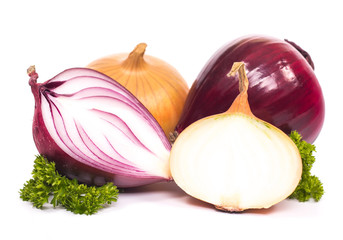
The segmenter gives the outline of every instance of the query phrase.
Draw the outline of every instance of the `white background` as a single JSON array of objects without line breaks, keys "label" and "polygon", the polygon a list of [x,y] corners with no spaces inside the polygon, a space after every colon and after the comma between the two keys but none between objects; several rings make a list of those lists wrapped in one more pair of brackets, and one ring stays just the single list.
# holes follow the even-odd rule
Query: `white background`
[{"label": "white background", "polygon": [[[260,239],[294,239],[332,236],[336,239],[342,239],[342,181],[343,158],[341,154],[342,144],[342,105],[342,34],[343,17],[337,1],[263,1],[199,1],[101,1],[2,1],[0,5],[0,74],[1,88],[0,147],[1,153],[0,176],[0,204],[1,212],[0,239],[173,239],[177,237],[181,239],[221,239],[253,237]],[[140,42],[145,42],[149,45],[145,53],[165,60],[176,68],[187,81],[190,86],[204,65],[216,50],[229,41],[247,34],[262,34],[292,40],[309,52],[315,64],[315,71],[323,90],[326,103],[326,117],[323,129],[315,143],[317,150],[313,172],[324,182],[325,194],[321,201],[302,203],[292,200],[285,200],[268,210],[250,211],[239,214],[230,214],[216,211],[211,206],[186,196],[174,183],[152,185],[120,194],[118,202],[92,216],[75,215],[62,209],[47,208],[43,210],[34,209],[31,204],[20,200],[18,191],[31,176],[34,157],[37,152],[32,139],[31,128],[34,104],[26,73],[28,66],[35,64],[42,83],[66,68],[81,67],[100,57],[114,53],[129,52]]]}]

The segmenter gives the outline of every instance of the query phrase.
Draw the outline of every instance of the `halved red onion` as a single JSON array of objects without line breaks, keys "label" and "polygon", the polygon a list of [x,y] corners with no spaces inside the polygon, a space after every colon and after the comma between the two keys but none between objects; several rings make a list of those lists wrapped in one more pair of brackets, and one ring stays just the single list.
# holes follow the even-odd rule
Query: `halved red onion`
[{"label": "halved red onion", "polygon": [[133,187],[171,179],[168,159],[171,146],[161,127],[149,112],[133,95],[117,82],[105,75],[93,70],[85,68],[75,68],[66,70],[44,83],[37,83],[38,76],[34,68],[30,68],[28,72],[30,76],[30,85],[35,98],[35,109],[33,125],[33,134],[35,143],[40,154],[44,155],[49,160],[55,162],[58,171],[70,178],[75,178],[80,182],[93,185],[101,185],[110,181],[119,187]]}]

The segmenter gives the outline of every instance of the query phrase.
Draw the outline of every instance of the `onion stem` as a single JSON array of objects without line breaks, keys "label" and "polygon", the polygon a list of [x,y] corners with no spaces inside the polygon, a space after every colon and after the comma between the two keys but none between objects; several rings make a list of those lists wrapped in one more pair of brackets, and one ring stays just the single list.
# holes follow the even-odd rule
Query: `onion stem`
[{"label": "onion stem", "polygon": [[228,74],[228,76],[232,76],[233,77],[238,71],[239,79],[239,89],[240,93],[236,98],[229,109],[225,112],[228,113],[236,113],[238,112],[246,114],[246,115],[255,117],[251,111],[248,101],[248,92],[247,94],[249,83],[248,79],[246,75],[244,63],[242,62],[235,62],[232,67],[231,71]]},{"label": "onion stem", "polygon": [[145,62],[144,57],[145,52],[147,45],[146,43],[139,43],[134,49],[128,56],[126,60],[124,60],[122,64],[123,68],[136,69],[141,68],[139,67],[144,67]]}]

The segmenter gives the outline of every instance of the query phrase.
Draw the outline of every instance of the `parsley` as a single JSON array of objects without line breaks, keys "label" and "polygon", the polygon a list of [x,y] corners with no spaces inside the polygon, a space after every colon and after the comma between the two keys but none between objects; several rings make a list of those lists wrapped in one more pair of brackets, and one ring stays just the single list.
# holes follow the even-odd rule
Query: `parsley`
[{"label": "parsley", "polygon": [[315,157],[312,155],[315,150],[315,146],[303,140],[300,134],[295,131],[290,133],[290,137],[298,148],[302,159],[303,170],[301,179],[297,187],[293,193],[288,197],[291,199],[296,199],[301,202],[305,202],[312,198],[316,201],[319,201],[324,193],[324,189],[322,184],[318,177],[311,175],[311,170],[312,166],[315,161]]},{"label": "parsley", "polygon": [[110,204],[117,201],[118,193],[118,188],[112,184],[114,183],[108,183],[100,187],[90,186],[83,184],[79,184],[76,179],[72,180],[60,175],[56,170],[54,162],[50,162],[42,156],[37,156],[34,162],[34,168],[32,174],[33,178],[26,182],[23,188],[19,190],[20,198],[24,201],[28,201],[32,203],[35,208],[42,209],[45,203],[50,203],[55,207],[61,205],[67,210],[77,214],[83,214],[90,215],[96,213],[99,209],[103,208],[105,204]]}]

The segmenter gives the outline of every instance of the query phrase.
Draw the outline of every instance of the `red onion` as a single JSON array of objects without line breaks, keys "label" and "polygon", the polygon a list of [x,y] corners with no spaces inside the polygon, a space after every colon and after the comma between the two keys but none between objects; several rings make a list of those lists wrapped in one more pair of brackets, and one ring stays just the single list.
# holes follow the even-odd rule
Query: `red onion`
[{"label": "red onion", "polygon": [[129,91],[109,77],[94,70],[83,68],[75,68],[66,70],[44,83],[37,83],[38,76],[33,67],[28,70],[30,78],[29,82],[35,99],[35,108],[33,124],[33,134],[35,143],[40,154],[44,155],[49,161],[55,162],[57,171],[68,177],[90,185],[101,185],[110,181],[119,187],[133,187],[170,179],[169,156],[171,146],[161,127],[149,112]]},{"label": "red onion", "polygon": [[247,76],[250,82],[249,89],[249,103],[255,116],[274,125],[282,130],[287,134],[294,130],[298,131],[308,143],[313,143],[321,131],[324,119],[324,100],[321,88],[313,70],[314,66],[308,53],[292,42],[263,36],[248,36],[229,43],[216,52],[204,67],[193,84],[187,97],[181,117],[175,129],[175,134],[182,132],[187,126],[201,118],[226,111],[230,106],[238,93],[237,85],[238,81],[237,77],[228,78],[227,74],[230,70],[234,62],[242,62],[246,65]]}]

